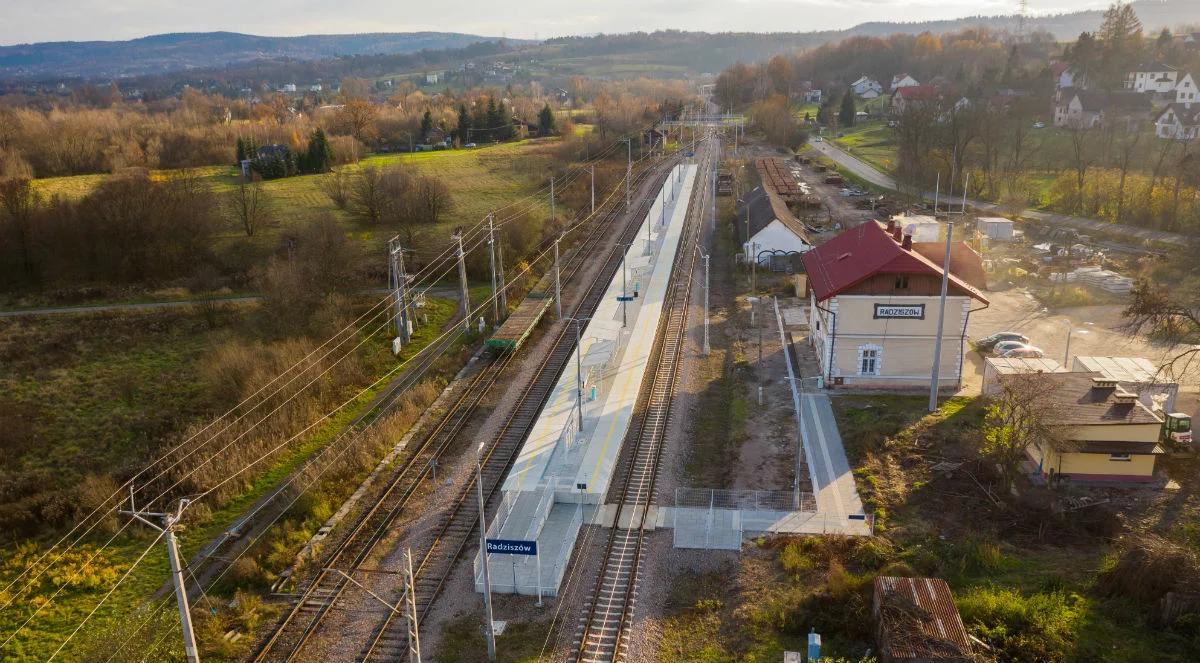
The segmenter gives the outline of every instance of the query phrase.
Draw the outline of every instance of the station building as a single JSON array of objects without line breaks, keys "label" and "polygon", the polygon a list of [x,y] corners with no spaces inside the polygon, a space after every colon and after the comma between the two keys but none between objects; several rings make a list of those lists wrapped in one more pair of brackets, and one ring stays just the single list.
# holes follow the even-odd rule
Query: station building
[{"label": "station building", "polygon": [[[845,231],[801,257],[807,274],[810,334],[826,386],[878,389],[905,389],[929,386],[935,348],[945,246],[944,242],[914,242],[893,219],[886,226],[873,220]],[[938,387],[955,389],[960,383],[966,347],[966,331],[970,314],[989,305],[985,295],[986,279],[980,255],[964,242],[952,245]]]}]

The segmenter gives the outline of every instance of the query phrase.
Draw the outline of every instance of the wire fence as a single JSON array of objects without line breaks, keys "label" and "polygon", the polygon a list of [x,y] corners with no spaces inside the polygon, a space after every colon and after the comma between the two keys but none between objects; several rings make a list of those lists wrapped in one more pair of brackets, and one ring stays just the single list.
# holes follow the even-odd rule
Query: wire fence
[{"label": "wire fence", "polygon": [[675,507],[673,511],[673,539],[675,548],[740,550],[745,531],[760,531],[765,524],[793,514],[815,515],[817,510],[816,500],[810,492],[677,488],[675,494]]}]

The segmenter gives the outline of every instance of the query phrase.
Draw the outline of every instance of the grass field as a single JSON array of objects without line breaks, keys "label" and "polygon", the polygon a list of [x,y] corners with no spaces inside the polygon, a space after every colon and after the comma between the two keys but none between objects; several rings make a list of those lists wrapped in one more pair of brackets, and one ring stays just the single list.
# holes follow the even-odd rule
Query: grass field
[{"label": "grass field", "polygon": [[[258,333],[235,310],[226,311],[215,326],[194,310],[173,310],[0,322],[0,388],[5,394],[5,408],[30,413],[40,447],[5,461],[4,471],[51,472],[54,477],[66,470],[77,476],[143,463],[154,440],[189,422],[216,414],[204,391],[201,367],[205,354],[232,338],[256,339]],[[40,607],[45,606],[10,645],[0,649],[4,661],[44,661],[152,542],[144,527],[128,529],[91,563],[86,563],[107,536],[92,537],[64,564],[59,564],[11,608],[0,612],[0,635],[7,637]],[[210,515],[191,524],[179,540],[185,557],[194,554],[258,498],[273,489],[299,465],[325,446],[348,422],[361,413],[386,382],[359,394],[345,409],[313,428],[295,445],[245,478],[241,493]],[[158,543],[97,613],[88,626],[64,653],[78,661],[80,649],[108,630],[122,628],[122,621],[167,579],[166,555]],[[378,379],[398,365],[387,348],[390,334],[373,328],[364,347],[363,366],[368,380]],[[431,324],[418,328],[401,358],[412,356],[439,334],[439,329],[454,313],[455,303],[431,298],[426,305]],[[0,553],[0,588],[36,556],[38,549],[15,535]],[[305,540],[324,518],[298,515],[298,524],[279,534],[284,546]],[[295,551],[285,546],[280,552],[286,560]],[[63,581],[67,585],[57,597],[49,600]],[[0,591],[0,604],[11,596]],[[353,489],[351,482],[334,490]],[[76,334],[80,326],[90,333]]]},{"label": "grass field", "polygon": [[883,121],[873,121],[859,124],[839,131],[844,134],[842,138],[830,137],[833,142],[857,157],[885,172],[891,172],[896,164],[896,150],[892,137],[891,129]]},{"label": "grass field", "polygon": [[[507,205],[548,185],[546,170],[551,161],[552,142],[532,140],[470,149],[368,156],[357,164],[338,167],[351,174],[367,167],[383,168],[393,164],[406,164],[419,172],[439,177],[451,187],[454,206],[431,232],[444,232],[461,225],[473,225],[493,210]],[[357,221],[347,212],[338,209],[320,188],[323,175],[302,175],[263,182],[263,189],[270,199],[273,221],[270,227],[248,239],[233,222],[217,239],[218,248],[260,252],[275,247],[282,232],[316,215],[329,214],[346,223],[356,239],[383,253],[381,247],[394,233],[394,229],[368,227]],[[36,179],[36,186],[43,195],[78,199],[96,188],[109,174]],[[230,192],[239,182],[234,167],[206,167],[190,170],[218,193]],[[548,198],[521,207],[535,214],[549,216]],[[176,175],[179,171],[152,171],[151,177],[164,178]]]}]

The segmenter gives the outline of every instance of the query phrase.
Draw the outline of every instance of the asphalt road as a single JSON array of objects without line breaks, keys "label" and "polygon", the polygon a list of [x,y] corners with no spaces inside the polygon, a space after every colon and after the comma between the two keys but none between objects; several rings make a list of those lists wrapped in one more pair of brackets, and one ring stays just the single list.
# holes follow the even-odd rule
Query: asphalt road
[{"label": "asphalt road", "polygon": [[[1090,232],[1115,232],[1127,237],[1170,244],[1181,247],[1191,247],[1194,238],[1177,233],[1104,222],[1093,219],[1027,209],[1019,213],[1022,217],[1052,224],[1063,225]],[[817,150],[854,174],[876,186],[892,190],[900,190],[895,179],[825,140],[809,143]],[[980,211],[1001,215],[1005,213],[1000,205],[967,198],[967,204]],[[931,192],[925,192],[924,198],[931,201],[934,197]]]}]

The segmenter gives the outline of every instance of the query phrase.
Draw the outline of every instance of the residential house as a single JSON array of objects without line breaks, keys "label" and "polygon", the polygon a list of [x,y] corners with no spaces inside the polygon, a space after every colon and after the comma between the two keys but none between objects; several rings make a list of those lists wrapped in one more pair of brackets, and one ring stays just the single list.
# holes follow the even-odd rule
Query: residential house
[{"label": "residential house", "polygon": [[294,83],[290,83],[284,85],[279,88],[279,91],[283,93],[293,93],[297,92],[297,85]]},{"label": "residential house", "polygon": [[864,99],[874,99],[879,97],[883,91],[882,84],[864,75],[851,84],[851,88],[856,95]]},{"label": "residential house", "polygon": [[1155,132],[1158,137],[1164,139],[1187,140],[1193,140],[1200,136],[1200,102],[1190,104],[1174,103],[1165,108],[1156,120],[1155,127]]},{"label": "residential house", "polygon": [[[1143,483],[1154,481],[1156,456],[1165,452],[1158,442],[1163,421],[1140,401],[1137,394],[1122,388],[1117,381],[1098,372],[1044,373],[1038,376],[1039,398],[1047,410],[1047,418],[1055,433],[1056,441],[1038,440],[1027,449],[1026,468],[1034,475],[1050,481]],[[1010,381],[1030,378],[1017,375],[1001,376],[1001,382],[1012,386],[1006,388],[1021,389],[1022,385]]]},{"label": "residential house", "polygon": [[1175,67],[1161,63],[1144,63],[1134,70],[1127,73],[1125,83],[1125,89],[1140,93],[1169,94],[1173,92],[1178,82],[1179,74]]},{"label": "residential house", "polygon": [[955,603],[953,595],[946,581],[940,578],[877,576],[873,583],[872,615],[875,626],[876,645],[883,663],[969,663],[975,660],[970,639]]},{"label": "residential house", "polygon": [[654,128],[649,128],[643,131],[643,144],[651,148],[663,145],[666,136],[664,132]]},{"label": "residential house", "polygon": [[1178,103],[1188,104],[1200,102],[1200,97],[1195,78],[1190,73],[1186,73],[1180,79],[1175,89],[1175,102]]},{"label": "residential house", "polygon": [[916,86],[905,86],[898,89],[893,95],[891,101],[891,111],[896,114],[902,114],[910,110],[914,104],[922,105],[934,102],[940,96],[937,88],[931,85],[918,85]]},{"label": "residential house", "polygon": [[919,86],[921,84],[917,80],[907,73],[902,73],[894,76],[891,82],[889,89],[894,92],[902,88]]},{"label": "residential house", "polygon": [[[886,226],[876,221],[868,221],[838,235],[801,256],[807,276],[811,339],[827,387],[928,389],[937,336],[941,286],[943,277],[944,242],[914,243],[893,220]],[[956,388],[961,381],[969,314],[988,306],[982,257],[963,241],[952,245],[938,380],[940,388]]]},{"label": "residential house", "polygon": [[1124,122],[1127,130],[1134,130],[1149,121],[1151,117],[1152,104],[1148,95],[1134,92],[1111,92],[1071,89],[1062,89],[1056,96],[1054,111],[1054,123],[1055,127],[1095,128],[1106,122]]},{"label": "residential house", "polygon": [[1087,75],[1072,68],[1067,62],[1055,62],[1050,69],[1055,79],[1055,89],[1071,88],[1088,89]]},{"label": "residential house", "polygon": [[425,77],[425,83],[430,85],[439,83],[440,77],[440,73],[426,73],[424,79]]},{"label": "residential house", "polygon": [[1000,382],[1003,376],[1016,374],[1049,373],[1068,372],[1056,360],[1049,358],[1021,358],[987,357],[985,361],[981,390],[983,396],[993,396],[1003,391]]},{"label": "residential house", "polygon": [[318,84],[311,84],[309,87],[309,91],[314,92],[322,92],[323,88],[322,84],[316,83]]},{"label": "residential house", "polygon": [[823,102],[823,93],[821,89],[810,89],[805,94],[804,98],[806,103],[814,103],[818,104]]},{"label": "residential house", "polygon": [[788,266],[795,266],[794,257],[811,250],[813,243],[803,223],[793,215],[783,200],[774,192],[758,186],[738,201],[737,218],[739,234],[743,239],[743,254],[763,265],[778,269],[784,269]]}]

